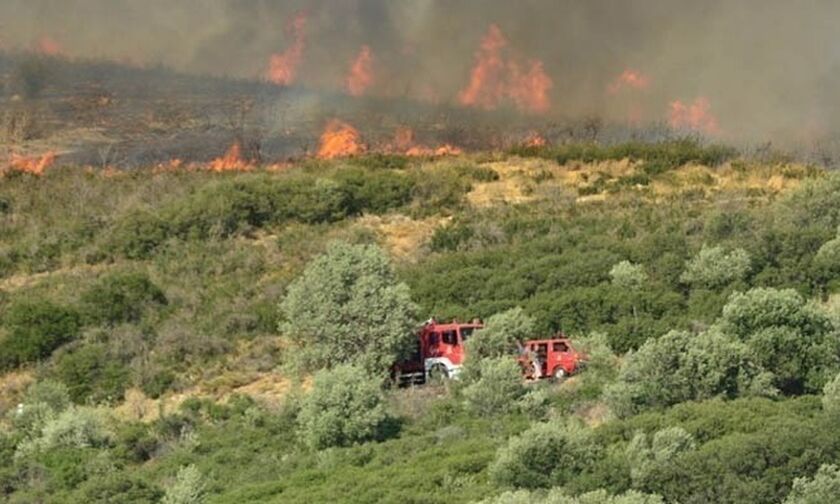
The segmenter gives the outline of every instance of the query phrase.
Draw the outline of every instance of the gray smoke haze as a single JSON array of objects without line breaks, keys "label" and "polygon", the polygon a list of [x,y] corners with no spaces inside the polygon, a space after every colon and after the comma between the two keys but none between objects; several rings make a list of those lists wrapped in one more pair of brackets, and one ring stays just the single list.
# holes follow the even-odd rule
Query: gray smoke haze
[{"label": "gray smoke haze", "polygon": [[[286,27],[297,12],[307,13],[306,41],[298,84],[324,90],[339,89],[352,59],[364,43],[374,52],[376,81],[370,93],[384,96],[433,97],[452,103],[468,81],[477,49],[491,22],[499,25],[515,53],[542,60],[553,82],[551,116],[566,117],[596,116],[622,120],[632,107],[646,121],[667,119],[669,103],[678,99],[690,104],[699,96],[707,97],[726,137],[752,140],[785,138],[805,141],[840,130],[837,89],[840,79],[840,38],[835,25],[840,16],[840,2],[833,0],[518,0],[37,0],[1,0],[0,5],[0,44],[8,49],[32,48],[45,35],[59,43],[70,57],[116,59],[142,64],[161,64],[191,73],[254,78],[264,76],[269,57],[292,44]],[[605,89],[627,68],[643,72],[651,80],[648,91],[626,91],[612,97]]]}]

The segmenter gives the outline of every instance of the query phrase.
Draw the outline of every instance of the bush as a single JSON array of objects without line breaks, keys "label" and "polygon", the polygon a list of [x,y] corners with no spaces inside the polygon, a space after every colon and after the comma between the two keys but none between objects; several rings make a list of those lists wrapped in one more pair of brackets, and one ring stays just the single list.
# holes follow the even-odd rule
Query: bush
[{"label": "bush", "polygon": [[56,305],[45,300],[27,300],[15,302],[7,311],[2,321],[8,332],[7,336],[0,341],[0,369],[8,370],[26,363],[31,363],[49,357],[56,349],[78,337],[82,326],[80,314],[72,309]]},{"label": "bush", "polygon": [[206,484],[200,471],[193,465],[181,467],[177,474],[175,480],[166,490],[163,498],[160,504],[200,504],[204,502],[204,495],[206,491]]},{"label": "bush", "polygon": [[496,458],[489,468],[490,478],[500,485],[524,488],[546,488],[563,485],[586,470],[590,463],[601,455],[600,448],[592,438],[590,431],[577,425],[548,422],[534,425],[520,435],[510,439],[507,445],[499,449]]},{"label": "bush", "polygon": [[80,404],[91,400],[95,402],[121,400],[130,381],[130,376],[127,367],[117,359],[113,358],[103,344],[94,343],[84,345],[62,355],[58,358],[52,371],[54,377],[67,385],[71,397],[73,401]]},{"label": "bush", "polygon": [[382,435],[388,418],[385,408],[385,400],[378,380],[369,376],[363,369],[348,365],[340,365],[328,370],[321,370],[315,374],[311,392],[303,398],[298,420],[299,425],[298,434],[306,445],[316,450],[337,446],[347,446],[372,440]]},{"label": "bush", "polygon": [[368,172],[356,169],[346,169],[339,172],[336,176],[336,180],[350,196],[351,203],[350,208],[352,213],[370,212],[377,214],[384,213],[407,205],[411,200],[415,181],[405,174],[389,172]]},{"label": "bush", "polygon": [[280,331],[294,338],[301,345],[296,353],[301,364],[314,367],[329,367],[348,362],[357,363],[373,375],[385,375],[392,364],[412,347],[416,308],[411,300],[408,287],[396,281],[387,257],[378,247],[364,245],[356,246],[336,242],[329,247],[326,253],[314,259],[290,286],[279,308],[287,321],[280,323]]},{"label": "bush", "polygon": [[139,478],[123,473],[112,473],[100,478],[89,479],[74,493],[73,502],[99,503],[144,504],[159,502],[165,493],[158,487]]},{"label": "bush", "polygon": [[822,465],[813,478],[797,478],[794,482],[791,492],[785,500],[783,504],[822,504],[831,502],[835,502],[840,494],[840,468],[834,465]]},{"label": "bush", "polygon": [[464,388],[463,392],[468,408],[478,415],[486,417],[510,412],[517,408],[517,402],[525,393],[520,365],[515,359],[509,356],[486,358],[480,362],[480,378]]},{"label": "bush", "polygon": [[615,287],[625,290],[634,292],[640,289],[647,280],[647,275],[642,265],[637,265],[625,260],[614,265],[610,272],[610,276]]},{"label": "bush", "polygon": [[46,422],[38,435],[20,444],[16,453],[17,457],[64,448],[101,448],[109,445],[111,438],[111,434],[106,426],[106,420],[101,411],[93,408],[72,406],[63,411],[53,418]]},{"label": "bush", "polygon": [[483,328],[475,332],[473,336],[466,342],[466,352],[470,357],[469,362],[475,362],[485,358],[495,358],[514,355],[518,352],[518,344],[534,337],[535,333],[535,320],[521,308],[517,307],[491,316],[486,322]]},{"label": "bush", "polygon": [[735,249],[728,251],[720,246],[708,248],[704,245],[700,251],[686,266],[686,270],[680,278],[683,282],[696,287],[711,289],[716,289],[742,279],[745,277],[750,268],[751,261],[748,253],[742,249]]},{"label": "bush", "polygon": [[119,273],[104,277],[94,286],[82,295],[82,301],[86,308],[86,312],[94,322],[114,325],[120,323],[137,323],[148,310],[167,304],[167,299],[162,290],[158,287],[144,273]]},{"label": "bush", "polygon": [[491,499],[482,500],[479,504],[531,504],[537,502],[544,504],[664,504],[664,500],[659,495],[648,495],[633,491],[618,495],[611,495],[605,490],[598,490],[580,495],[575,497],[567,495],[562,489],[554,489],[547,492],[541,491],[531,491],[521,490],[513,492],[507,492]]},{"label": "bush", "polygon": [[833,416],[840,417],[840,374],[837,374],[834,379],[827,383],[823,389],[822,405],[824,411]]},{"label": "bush", "polygon": [[656,432],[652,437],[640,432],[635,435],[625,451],[631,469],[630,473],[634,488],[648,489],[648,481],[651,476],[674,462],[675,458],[686,452],[697,448],[692,435],[680,427],[671,427]]}]

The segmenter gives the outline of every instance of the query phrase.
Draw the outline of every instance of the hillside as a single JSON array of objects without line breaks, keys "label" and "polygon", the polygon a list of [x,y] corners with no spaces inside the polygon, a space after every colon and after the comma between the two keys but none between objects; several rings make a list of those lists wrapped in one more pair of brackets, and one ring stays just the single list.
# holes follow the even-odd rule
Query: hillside
[{"label": "hillside", "polygon": [[[731,148],[684,139],[659,143],[567,144],[443,156],[366,155],[328,160],[304,158],[281,165],[220,172],[174,166],[119,171],[58,164],[40,176],[9,170],[0,181],[0,494],[10,502],[157,502],[176,493],[200,495],[207,502],[526,502],[577,495],[600,491],[641,502],[733,502],[784,502],[797,478],[813,478],[822,466],[840,462],[840,435],[834,427],[840,403],[840,194],[839,174],[788,160],[745,156]],[[416,319],[500,320],[498,314],[523,318],[535,337],[563,331],[590,357],[585,371],[559,382],[497,387],[489,364],[463,379],[400,389],[368,377],[384,419],[373,434],[324,446],[308,441],[308,408],[356,347],[324,366],[299,358],[306,351],[284,302],[298,279],[337,243],[372,246],[353,250],[384,250],[394,282],[407,284]],[[609,502],[598,493],[587,502]]]}]

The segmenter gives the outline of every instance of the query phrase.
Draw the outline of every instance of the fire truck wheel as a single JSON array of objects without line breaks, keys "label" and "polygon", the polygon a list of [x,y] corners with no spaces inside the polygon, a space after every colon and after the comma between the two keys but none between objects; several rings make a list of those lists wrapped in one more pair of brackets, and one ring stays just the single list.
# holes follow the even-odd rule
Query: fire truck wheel
[{"label": "fire truck wheel", "polygon": [[429,378],[432,380],[440,380],[449,378],[449,374],[447,369],[445,365],[441,364],[434,364],[429,371]]},{"label": "fire truck wheel", "polygon": [[559,381],[563,380],[566,376],[566,372],[563,368],[558,366],[555,370],[553,376],[555,380]]}]

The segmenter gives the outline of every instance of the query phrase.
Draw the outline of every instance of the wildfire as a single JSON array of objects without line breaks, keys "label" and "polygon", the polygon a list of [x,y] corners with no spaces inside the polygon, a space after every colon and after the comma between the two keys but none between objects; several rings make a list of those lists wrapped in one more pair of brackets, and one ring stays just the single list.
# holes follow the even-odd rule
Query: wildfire
[{"label": "wildfire", "polygon": [[229,148],[223,156],[214,160],[208,165],[208,169],[215,172],[238,171],[249,171],[253,169],[253,166],[248,162],[242,158],[242,153],[241,144],[237,141]]},{"label": "wildfire", "polygon": [[57,156],[54,152],[49,152],[39,157],[28,157],[12,154],[9,164],[9,168],[14,171],[31,174],[37,176],[42,176],[48,168],[54,164]]},{"label": "wildfire", "polygon": [[334,119],[329,121],[325,129],[320,138],[320,145],[317,157],[321,159],[333,159],[341,157],[346,157],[364,153],[366,149],[362,143],[359,132],[350,125],[339,120]]},{"label": "wildfire", "polygon": [[293,44],[282,53],[275,54],[270,57],[267,75],[268,80],[274,84],[286,86],[293,84],[297,78],[298,68],[301,62],[303,53],[305,46],[305,30],[307,19],[305,13],[298,13],[287,27],[287,31],[293,40]]},{"label": "wildfire", "polygon": [[636,70],[627,69],[610,84],[608,85],[607,90],[609,94],[614,95],[625,89],[631,90],[644,91],[650,88],[651,81],[650,77]]},{"label": "wildfire", "polygon": [[669,125],[675,129],[685,129],[703,132],[709,134],[716,134],[720,133],[719,123],[717,119],[711,112],[711,105],[709,100],[704,97],[698,97],[692,104],[688,105],[679,100],[676,100],[670,104]]},{"label": "wildfire", "polygon": [[546,139],[537,132],[530,132],[523,143],[524,147],[530,147],[534,148],[543,147],[547,145]]},{"label": "wildfire", "polygon": [[56,56],[60,56],[64,54],[64,50],[60,43],[59,43],[54,39],[45,35],[38,40],[35,46],[36,51],[42,55],[55,57]]},{"label": "wildfire", "polygon": [[358,97],[364,95],[366,91],[374,82],[373,69],[374,58],[371,48],[365,44],[353,62],[345,81],[345,88],[348,94]]},{"label": "wildfire", "polygon": [[410,127],[400,127],[396,130],[393,144],[386,150],[394,152],[402,153],[407,156],[414,157],[431,157],[454,156],[464,153],[460,148],[446,144],[436,148],[432,148],[416,144],[414,132]]},{"label": "wildfire", "polygon": [[554,83],[545,71],[543,63],[538,60],[530,60],[524,65],[504,53],[508,45],[508,41],[498,26],[493,24],[489,28],[475,56],[476,61],[471,73],[469,83],[459,94],[458,99],[462,105],[482,108],[490,110],[497,108],[504,99],[509,99],[521,110],[532,113],[543,113],[549,110],[551,105],[549,93]]}]

